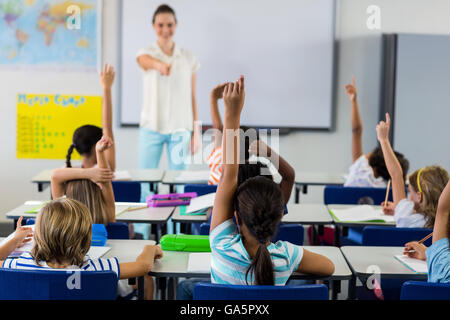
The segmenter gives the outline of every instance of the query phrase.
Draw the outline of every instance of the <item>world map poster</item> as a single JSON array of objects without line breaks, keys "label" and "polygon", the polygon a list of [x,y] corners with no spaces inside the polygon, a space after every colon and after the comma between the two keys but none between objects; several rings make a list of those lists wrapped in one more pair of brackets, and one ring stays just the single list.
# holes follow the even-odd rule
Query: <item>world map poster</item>
[{"label": "world map poster", "polygon": [[100,0],[81,0],[77,1],[57,0],[0,0],[0,67],[10,67],[70,69],[75,69],[79,71],[95,71],[99,54],[98,49],[99,38]]}]

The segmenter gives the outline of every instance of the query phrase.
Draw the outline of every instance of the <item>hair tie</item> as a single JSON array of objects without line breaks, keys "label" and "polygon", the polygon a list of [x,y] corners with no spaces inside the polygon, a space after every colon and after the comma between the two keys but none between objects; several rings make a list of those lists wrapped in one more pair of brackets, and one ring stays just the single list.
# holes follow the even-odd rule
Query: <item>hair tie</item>
[{"label": "hair tie", "polygon": [[422,193],[422,191],[420,183],[420,175],[424,168],[421,168],[418,173],[417,176],[417,185],[420,193]]}]

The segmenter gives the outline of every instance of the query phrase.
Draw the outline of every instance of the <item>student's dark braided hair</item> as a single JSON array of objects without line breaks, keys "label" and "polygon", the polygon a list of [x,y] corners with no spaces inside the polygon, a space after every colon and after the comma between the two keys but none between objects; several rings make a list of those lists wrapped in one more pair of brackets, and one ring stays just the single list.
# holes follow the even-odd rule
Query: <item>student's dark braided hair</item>
[{"label": "student's dark braided hair", "polygon": [[259,247],[246,273],[246,283],[250,272],[254,274],[254,281],[256,285],[274,285],[274,270],[269,251],[266,246],[267,242],[275,235],[284,210],[282,192],[279,186],[274,182],[262,176],[259,176],[248,179],[239,186],[235,196],[235,208],[237,212],[239,225],[244,224],[252,235],[259,241]]},{"label": "student's dark braided hair", "polygon": [[85,125],[75,130],[72,141],[74,141],[69,148],[66,158],[66,167],[71,168],[71,156],[75,148],[80,155],[89,155],[93,152],[93,148],[96,144],[102,137],[102,129],[96,126],[90,125]]}]

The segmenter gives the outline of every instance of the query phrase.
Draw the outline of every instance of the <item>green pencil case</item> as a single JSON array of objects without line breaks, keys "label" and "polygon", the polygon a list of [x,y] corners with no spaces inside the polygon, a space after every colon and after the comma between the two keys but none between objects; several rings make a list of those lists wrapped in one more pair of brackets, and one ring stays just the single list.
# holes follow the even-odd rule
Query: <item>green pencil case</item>
[{"label": "green pencil case", "polygon": [[195,235],[173,234],[167,234],[160,238],[161,249],[168,251],[176,251],[199,252],[209,252],[212,250],[210,249],[209,236],[207,235]]}]

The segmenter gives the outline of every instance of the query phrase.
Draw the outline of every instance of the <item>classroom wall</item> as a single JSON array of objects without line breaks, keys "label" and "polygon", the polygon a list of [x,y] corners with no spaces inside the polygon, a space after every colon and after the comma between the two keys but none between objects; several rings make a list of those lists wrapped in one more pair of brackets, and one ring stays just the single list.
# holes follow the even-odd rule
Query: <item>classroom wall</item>
[{"label": "classroom wall", "polygon": [[[343,87],[355,75],[364,128],[364,151],[367,152],[376,146],[376,135],[374,127],[378,119],[378,75],[380,63],[378,53],[379,47],[375,36],[381,32],[401,32],[439,34],[450,34],[450,0],[339,0],[337,26],[338,49],[337,58],[335,128],[334,132],[297,132],[280,138],[280,153],[299,171],[318,171],[345,172],[351,163],[350,148],[351,131],[350,126],[349,102]],[[15,99],[17,92],[77,94],[102,94],[97,74],[8,71],[2,71],[0,73],[0,140],[2,148],[1,152],[0,181],[0,216],[3,221],[5,212],[27,200],[49,198],[49,190],[38,194],[36,186],[30,183],[31,178],[41,170],[63,165],[63,161],[36,160],[19,160],[15,159],[16,149],[16,112]],[[103,19],[103,58],[106,63],[118,64],[118,0],[105,0],[104,4]],[[117,147],[117,161],[119,169],[137,167],[137,150],[138,130],[134,128],[119,128],[116,122],[115,135]],[[368,30],[366,26],[367,15],[366,8],[370,5],[378,5],[381,9],[381,30],[375,31]],[[309,202],[322,201],[322,188],[312,188],[306,197],[302,197],[302,201]],[[166,156],[163,154],[162,162],[166,168]],[[204,108],[209,106],[198,106]]]}]

